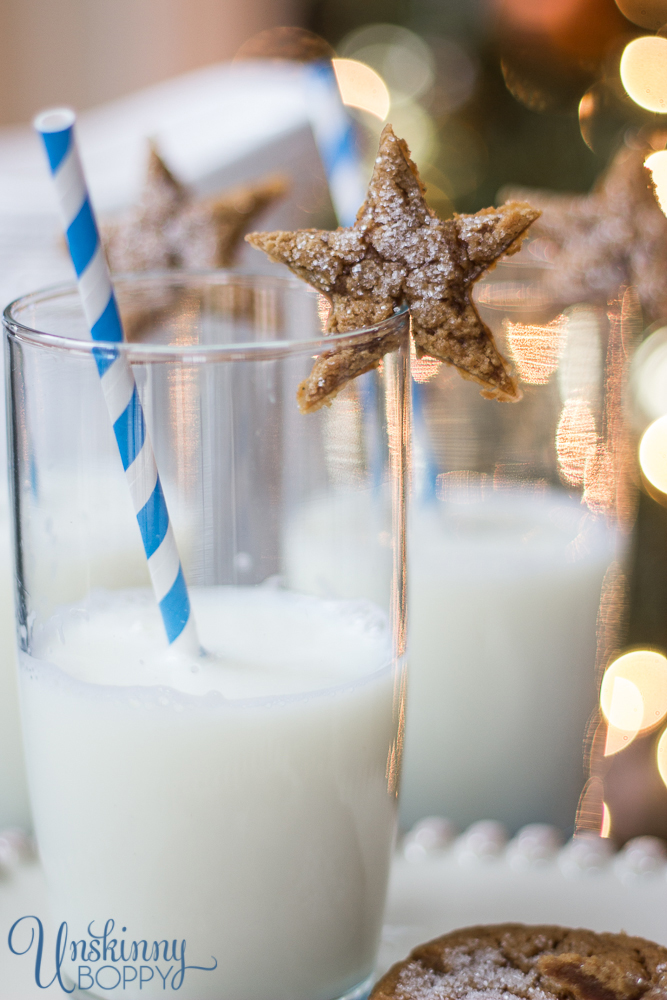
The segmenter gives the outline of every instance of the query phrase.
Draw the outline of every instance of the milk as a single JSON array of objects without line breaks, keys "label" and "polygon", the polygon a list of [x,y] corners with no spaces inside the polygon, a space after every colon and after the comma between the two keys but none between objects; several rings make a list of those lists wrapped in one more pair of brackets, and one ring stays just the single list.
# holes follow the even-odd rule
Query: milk
[{"label": "milk", "polygon": [[[187,942],[185,976],[177,994],[186,1000],[332,1000],[365,979],[372,971],[380,930],[395,811],[395,742],[399,706],[386,616],[369,602],[326,601],[264,586],[248,588],[192,588],[192,603],[206,656],[198,661],[182,660],[166,649],[154,600],[148,591],[99,592],[84,604],[67,609],[33,641],[32,655],[21,654],[21,692],[30,785],[40,851],[48,878],[57,924],[66,919],[70,937],[87,941],[114,919],[114,939],[127,941],[126,955],[132,955],[132,940]],[[116,962],[135,969],[115,988],[114,962],[80,961],[65,962],[64,973],[96,996],[155,997],[171,992],[178,961]],[[172,986],[161,977],[171,963]]]},{"label": "milk", "polygon": [[4,827],[18,826],[29,830],[31,824],[30,811],[25,776],[25,768],[20,726],[16,669],[13,574],[9,520],[6,498],[0,494],[0,830]]},{"label": "milk", "polygon": [[[30,507],[30,516],[24,527],[23,544],[24,569],[35,608],[45,617],[56,607],[80,598],[95,586],[116,588],[148,585],[147,566],[139,532],[121,467],[101,463],[84,478],[59,470],[43,477],[25,501]],[[17,825],[29,829],[32,825],[25,776],[24,754],[21,735],[16,674],[14,588],[9,515],[6,499],[0,495],[0,828]],[[188,566],[194,546],[193,518],[172,501],[172,517],[181,555]]]},{"label": "milk", "polygon": [[[406,828],[423,815],[441,814],[464,826],[477,819],[495,818],[515,829],[528,822],[542,821],[570,827],[584,780],[582,746],[586,722],[595,704],[596,620],[604,574],[618,551],[616,532],[601,518],[594,518],[579,501],[558,490],[489,490],[483,497],[471,490],[450,491],[448,499],[414,504],[409,527],[409,679],[401,796],[401,821]],[[381,532],[374,532],[371,498],[356,495],[310,504],[292,523],[285,541],[288,585],[332,598],[377,597],[382,576],[372,570],[390,557]],[[325,525],[344,524],[338,535],[351,541],[331,551]],[[375,540],[375,552],[359,572],[354,549]]]}]

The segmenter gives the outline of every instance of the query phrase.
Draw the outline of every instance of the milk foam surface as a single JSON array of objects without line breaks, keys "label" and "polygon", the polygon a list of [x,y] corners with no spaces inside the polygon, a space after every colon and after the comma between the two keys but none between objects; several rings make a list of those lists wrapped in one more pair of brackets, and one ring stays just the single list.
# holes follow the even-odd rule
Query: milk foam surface
[{"label": "milk foam surface", "polygon": [[62,668],[71,678],[96,684],[128,687],[167,686],[183,694],[202,695],[215,692],[234,700],[303,693],[350,682],[388,665],[391,655],[386,617],[369,601],[325,601],[268,587],[246,588],[195,588],[193,602],[198,632],[205,655],[195,661],[166,649],[162,622],[152,592],[132,590],[114,594],[99,592],[79,610],[70,608],[64,621],[57,621],[36,646],[38,657]]},{"label": "milk foam surface", "polygon": [[[29,774],[38,839],[58,921],[67,920],[71,937],[82,938],[92,920],[98,929],[111,917],[126,939],[186,939],[188,964],[218,967],[214,972],[188,971],[178,995],[190,1000],[328,1000],[342,994],[371,973],[379,936],[395,814],[395,789],[388,779],[388,760],[395,755],[399,711],[387,621],[381,610],[364,601],[326,601],[269,588],[193,588],[192,602],[206,656],[198,662],[176,660],[164,647],[159,616],[150,593],[138,591],[99,594],[82,607],[66,609],[52,628],[36,639],[32,656],[22,654],[21,685]],[[134,997],[165,996],[160,976],[151,981],[114,989],[92,987],[92,995]],[[79,963],[68,959],[64,968],[75,982]]]}]

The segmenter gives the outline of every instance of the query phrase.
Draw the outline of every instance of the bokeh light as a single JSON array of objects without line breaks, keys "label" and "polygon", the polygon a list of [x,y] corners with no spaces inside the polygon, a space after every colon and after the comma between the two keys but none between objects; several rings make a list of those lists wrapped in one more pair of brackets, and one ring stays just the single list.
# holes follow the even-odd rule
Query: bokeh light
[{"label": "bokeh light", "polygon": [[596,454],[598,439],[594,415],[588,402],[578,398],[565,400],[556,434],[556,448],[560,474],[564,481],[573,486],[583,486],[586,462]]},{"label": "bokeh light", "polygon": [[663,782],[667,787],[667,728],[662,734],[657,745],[657,764],[659,773]]},{"label": "bokeh light", "polygon": [[655,194],[658,201],[663,212],[667,215],[667,150],[660,150],[648,156],[645,161],[645,165],[651,172],[652,179],[655,186]]},{"label": "bokeh light", "polygon": [[611,663],[605,672],[600,689],[600,708],[610,726],[627,733],[638,733],[652,728],[660,723],[667,713],[667,659],[660,653],[650,650],[635,650],[620,656]]},{"label": "bokeh light", "polygon": [[646,430],[641,439],[639,447],[639,462],[642,473],[648,482],[662,493],[667,494],[667,415],[654,421]]},{"label": "bokeh light", "polygon": [[431,116],[418,103],[407,101],[396,106],[392,105],[390,118],[396,134],[404,138],[407,143],[413,158],[421,168],[424,161],[428,161],[435,153],[437,146],[437,129]]},{"label": "bokeh light", "polygon": [[472,96],[478,79],[479,67],[476,61],[459,43],[447,38],[429,38],[429,44],[435,59],[435,78],[432,90],[428,93],[428,106],[438,117],[446,116],[460,107]]},{"label": "bokeh light", "polygon": [[644,703],[640,690],[634,682],[621,676],[608,678],[604,675],[607,682],[604,694],[601,690],[601,705],[603,712],[611,726],[626,733],[636,733],[640,732],[644,711]]},{"label": "bokeh light", "polygon": [[342,100],[345,105],[360,109],[376,116],[380,121],[384,121],[388,114],[390,106],[390,96],[386,85],[383,80],[374,69],[362,62],[354,59],[336,58],[332,60],[335,73]]},{"label": "bokeh light", "polygon": [[630,97],[641,107],[657,113],[667,113],[667,39],[654,36],[644,36],[632,40],[625,46],[620,63],[620,73],[623,86]]},{"label": "bokeh light", "polygon": [[426,42],[416,34],[403,27],[387,24],[372,24],[353,32],[344,39],[339,48],[341,55],[361,61],[374,69],[386,83],[390,91],[393,105],[418,98],[428,90],[435,78],[435,65],[433,53]]},{"label": "bokeh light", "polygon": [[593,149],[593,145],[590,136],[590,125],[593,120],[597,110],[597,92],[592,88],[584,94],[579,103],[578,110],[578,114],[580,129],[583,138],[589,148]]},{"label": "bokeh light", "polygon": [[[617,152],[620,134],[626,133],[630,120],[643,118],[644,112],[636,106],[630,105],[618,75],[618,65],[622,51],[618,51],[615,61],[609,57],[610,68],[604,79],[596,82],[584,93],[579,102],[578,109],[579,127],[582,138],[591,150],[607,161]],[[613,71],[610,66],[616,66]]]},{"label": "bokeh light", "polygon": [[[350,31],[337,46],[340,58],[364,64],[375,72],[386,87],[389,95],[389,109],[386,117],[398,135],[405,139],[427,187],[427,200],[442,217],[450,216],[457,200],[476,190],[483,181],[488,167],[488,152],[479,130],[453,114],[473,96],[480,70],[479,61],[457,40],[440,36],[422,36],[398,24],[371,23]],[[376,117],[357,111],[357,116],[368,133],[367,149],[375,148],[379,134],[378,119],[385,108],[378,103],[372,106]],[[356,100],[353,107],[368,110],[370,102]]]},{"label": "bokeh light", "polygon": [[652,30],[656,30],[667,23],[667,0],[616,0],[617,7],[627,19],[641,27]]},{"label": "bokeh light", "polygon": [[619,729],[608,723],[603,754],[605,758],[612,756],[629,746],[638,734],[639,730],[632,731]]},{"label": "bokeh light", "polygon": [[603,808],[602,821],[600,835],[603,838],[609,838],[611,831],[611,813],[608,804],[603,801],[602,808]]},{"label": "bokeh light", "polygon": [[631,363],[629,383],[630,389],[630,397],[634,404],[636,412],[634,417],[638,431],[642,431],[650,423],[667,414],[667,327],[662,326],[650,334],[638,348]]},{"label": "bokeh light", "polygon": [[564,344],[567,321],[566,316],[560,315],[549,323],[541,325],[513,322],[507,319],[502,322],[509,350],[521,380],[529,384],[546,384],[557,367]]}]

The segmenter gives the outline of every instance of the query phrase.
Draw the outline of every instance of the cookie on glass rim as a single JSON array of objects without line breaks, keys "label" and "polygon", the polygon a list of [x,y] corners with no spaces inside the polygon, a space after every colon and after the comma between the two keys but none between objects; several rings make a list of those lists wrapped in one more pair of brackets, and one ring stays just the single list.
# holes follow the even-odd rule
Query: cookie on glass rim
[{"label": "cookie on glass rim", "polygon": [[667,948],[638,937],[555,926],[531,926],[508,923],[457,930],[415,948],[406,960],[394,965],[374,987],[369,1000],[493,1000],[509,1000],[513,997],[533,1000],[667,1000]]}]

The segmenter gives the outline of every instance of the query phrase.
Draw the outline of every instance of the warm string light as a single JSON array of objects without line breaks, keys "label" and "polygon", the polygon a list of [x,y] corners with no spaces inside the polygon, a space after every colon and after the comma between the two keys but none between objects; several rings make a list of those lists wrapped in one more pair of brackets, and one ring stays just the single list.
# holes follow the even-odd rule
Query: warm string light
[{"label": "warm string light", "polygon": [[635,412],[634,419],[646,427],[667,413],[667,326],[661,326],[645,338],[635,353],[630,371],[629,389],[631,398],[635,404]]},{"label": "warm string light", "polygon": [[618,752],[631,743],[637,735],[653,728],[667,716],[667,659],[660,653],[650,650],[635,650],[618,657],[606,669],[600,689],[600,707],[608,725],[604,755],[608,757]]},{"label": "warm string light", "polygon": [[359,60],[343,58],[334,58],[332,62],[342,100],[345,105],[361,109],[377,117],[380,121],[384,121],[388,115],[391,101],[389,91],[382,77],[372,68]]},{"label": "warm string light", "polygon": [[385,83],[391,95],[393,106],[417,100],[432,87],[436,74],[436,59],[433,51],[427,42],[417,34],[404,27],[387,24],[371,24],[354,31],[344,39],[341,45],[341,55],[359,61],[373,69]]},{"label": "warm string light", "polygon": [[667,214],[667,150],[660,150],[649,155],[644,162],[646,167],[650,170],[655,188],[655,195],[661,208],[663,213]]},{"label": "warm string light", "polygon": [[602,820],[600,834],[601,838],[609,838],[611,831],[611,815],[610,810],[606,802],[603,800],[602,807]]},{"label": "warm string light", "polygon": [[665,729],[661,736],[657,745],[657,749],[656,754],[658,771],[663,782],[667,787],[667,729]]},{"label": "warm string light", "polygon": [[644,36],[634,39],[627,44],[623,52],[620,63],[620,75],[624,88],[633,101],[646,110],[661,113],[667,113],[667,39],[659,36]]},{"label": "warm string light", "polygon": [[646,430],[641,439],[639,447],[639,463],[643,475],[648,482],[663,494],[667,494],[667,414],[654,421]]},{"label": "warm string light", "polygon": [[[454,199],[475,189],[484,175],[487,159],[486,147],[480,133],[451,113],[466,102],[473,93],[478,75],[477,63],[464,48],[449,39],[433,36],[427,41],[418,34],[398,25],[370,23],[352,31],[340,41],[334,64],[345,103],[364,112],[363,127],[369,130],[369,149],[376,144],[381,120],[390,120],[396,133],[405,139],[427,185],[427,195],[434,209],[445,217],[451,214]],[[439,124],[447,116],[447,128],[442,130]]]},{"label": "warm string light", "polygon": [[595,93],[590,90],[584,94],[579,103],[578,110],[578,114],[582,135],[586,125],[593,117],[597,109],[596,104]]}]

